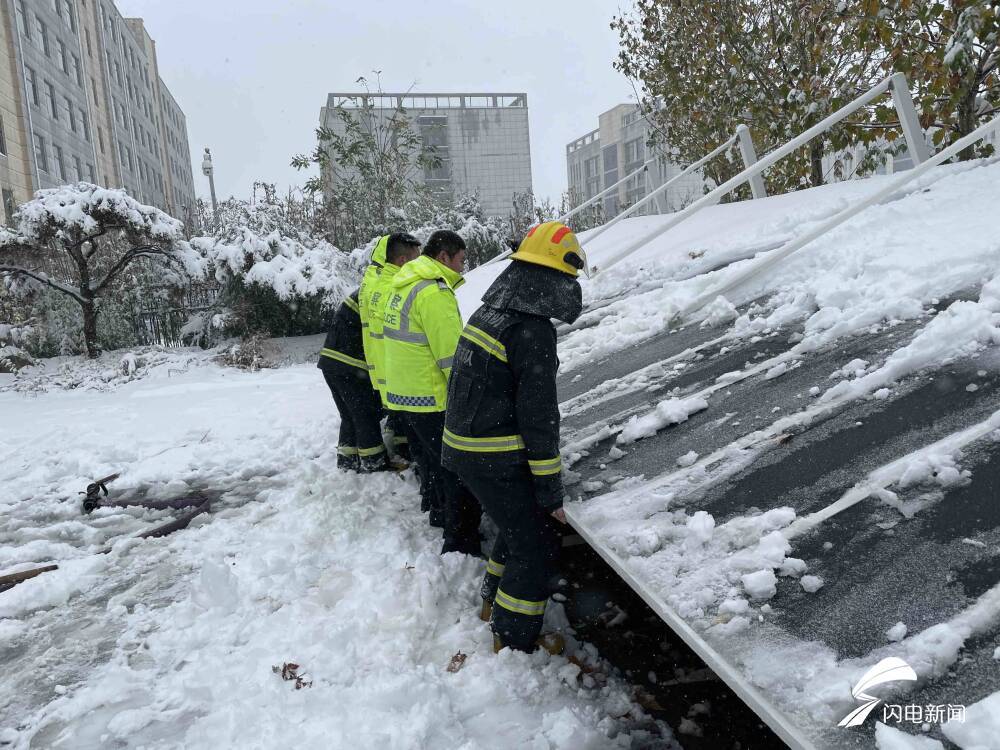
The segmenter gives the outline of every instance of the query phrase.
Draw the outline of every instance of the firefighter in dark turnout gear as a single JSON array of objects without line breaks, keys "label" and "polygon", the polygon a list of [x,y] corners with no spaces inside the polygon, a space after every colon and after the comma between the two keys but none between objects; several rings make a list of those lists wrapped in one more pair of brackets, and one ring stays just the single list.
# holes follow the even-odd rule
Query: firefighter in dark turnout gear
[{"label": "firefighter in dark turnout gear", "polygon": [[456,472],[497,526],[500,532],[489,559],[482,590],[484,619],[490,618],[497,649],[506,646],[531,652],[536,646],[555,571],[561,537],[553,518],[564,523],[556,375],[558,364],[553,318],[572,324],[582,311],[582,291],[575,277],[587,260],[574,234],[564,225],[552,221],[532,228],[507,267],[483,297],[483,304],[465,326],[455,354],[448,390],[442,465]]},{"label": "firefighter in dark turnout gear", "polygon": [[358,290],[354,290],[338,308],[320,354],[318,365],[329,387],[341,417],[337,464],[339,468],[368,472],[385,470],[389,467],[380,425],[381,407],[378,396],[372,387],[362,345],[362,331],[358,301]]}]

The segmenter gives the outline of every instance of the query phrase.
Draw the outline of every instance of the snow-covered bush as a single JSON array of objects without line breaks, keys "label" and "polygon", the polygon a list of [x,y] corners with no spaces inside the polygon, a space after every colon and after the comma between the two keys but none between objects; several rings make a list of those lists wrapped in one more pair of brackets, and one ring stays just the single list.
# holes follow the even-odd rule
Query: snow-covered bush
[{"label": "snow-covered bush", "polygon": [[244,226],[224,229],[224,238],[204,237],[193,238],[189,245],[203,261],[199,278],[219,285],[220,291],[215,306],[193,317],[184,330],[185,336],[206,343],[217,337],[261,333],[273,336],[288,336],[312,334],[323,330],[324,318],[359,284],[363,266],[350,255],[323,241],[300,241],[274,232],[262,236]]},{"label": "snow-covered bush", "polygon": [[24,347],[32,331],[30,324],[16,325],[0,323],[0,372],[15,372],[23,367],[33,363],[33,359]]},{"label": "snow-covered bush", "polygon": [[509,223],[496,217],[485,217],[477,196],[473,195],[461,199],[451,207],[438,210],[421,225],[409,231],[422,242],[426,242],[434,231],[445,229],[457,232],[467,244],[467,261],[469,268],[473,268],[494,257],[508,248],[511,237]]}]

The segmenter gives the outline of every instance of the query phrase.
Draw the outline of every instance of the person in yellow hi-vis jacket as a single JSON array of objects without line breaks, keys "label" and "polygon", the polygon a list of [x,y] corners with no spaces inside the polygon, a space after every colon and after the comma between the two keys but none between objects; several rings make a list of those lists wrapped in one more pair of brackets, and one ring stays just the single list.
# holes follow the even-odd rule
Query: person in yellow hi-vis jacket
[{"label": "person in yellow hi-vis jacket", "polygon": [[448,383],[453,357],[463,325],[454,291],[464,282],[461,274],[465,257],[465,243],[457,233],[445,229],[432,233],[419,257],[405,264],[392,279],[392,291],[384,309],[385,396],[388,409],[403,414],[422,445],[432,479],[431,511],[443,510],[444,530],[443,554],[454,551],[481,556],[479,528],[481,512],[477,501],[453,473],[440,465]]},{"label": "person in yellow hi-vis jacket", "polygon": [[505,269],[482,297],[482,305],[469,319],[457,348],[449,384],[447,415],[444,433],[443,466],[455,471],[480,501],[485,512],[499,528],[499,535],[489,558],[481,592],[484,601],[481,617],[491,621],[496,651],[504,647],[530,651],[541,645],[553,652],[562,651],[561,637],[539,638],[547,600],[552,592],[560,541],[556,520],[564,524],[560,447],[560,419],[556,386],[558,362],[553,318],[572,324],[582,311],[582,291],[576,276],[586,265],[586,257],[573,231],[558,222],[546,222],[531,229]]},{"label": "person in yellow hi-vis jacket", "polygon": [[[383,408],[387,406],[385,396],[383,320],[384,301],[388,298],[392,288],[392,281],[401,266],[419,256],[421,243],[409,233],[395,233],[381,238],[374,249],[372,266],[377,267],[377,271],[366,278],[359,293],[359,303],[361,310],[364,352],[373,386],[378,391]],[[406,460],[415,460],[419,463],[419,445],[413,445],[410,427],[398,413],[389,411],[386,426],[395,455]],[[426,481],[421,479],[421,498],[428,495]]]}]

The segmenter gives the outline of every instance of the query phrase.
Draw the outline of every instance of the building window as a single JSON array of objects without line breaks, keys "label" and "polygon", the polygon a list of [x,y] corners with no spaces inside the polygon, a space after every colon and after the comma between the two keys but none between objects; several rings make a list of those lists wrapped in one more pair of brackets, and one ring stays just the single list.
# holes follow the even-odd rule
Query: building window
[{"label": "building window", "polygon": [[59,120],[58,109],[57,109],[55,89],[51,83],[47,81],[46,85],[52,118],[55,120]]},{"label": "building window", "polygon": [[96,183],[96,175],[94,165],[88,163],[87,168],[88,166],[88,171],[89,179],[91,183]]},{"label": "building window", "polygon": [[105,144],[103,132],[99,126],[97,133],[98,135],[99,146],[102,154],[106,153]]},{"label": "building window", "polygon": [[4,125],[3,120],[1,115],[0,117],[0,154],[7,156],[7,149],[5,137]]},{"label": "building window", "polygon": [[76,181],[82,181],[84,178],[84,174],[82,164],[80,158],[77,156],[75,154],[73,158],[75,170],[75,177]]},{"label": "building window", "polygon": [[88,56],[93,57],[93,52],[91,38],[89,31],[89,27],[84,29],[85,37],[85,41],[87,49]]},{"label": "building window", "polygon": [[36,160],[39,170],[47,172],[49,171],[48,162],[48,155],[45,143],[43,138],[36,134],[35,139],[35,154]]},{"label": "building window", "polygon": [[73,73],[78,87],[83,87],[83,79],[80,59],[74,54],[72,55]]},{"label": "building window", "polygon": [[82,128],[82,132],[85,139],[89,142],[91,139],[88,120],[86,112],[81,108],[79,110],[80,121]]},{"label": "building window", "polygon": [[24,5],[24,0],[17,0],[16,9],[16,19],[19,32],[27,39],[31,40],[31,34]]},{"label": "building window", "polygon": [[64,43],[61,39],[56,39],[60,69],[68,75],[70,72],[69,68],[68,53]]},{"label": "building window", "polygon": [[645,150],[643,138],[637,138],[624,143],[624,157],[627,171],[630,172],[641,163],[645,161]]},{"label": "building window", "polygon": [[65,181],[66,169],[63,148],[59,145],[55,143],[54,148],[56,159],[57,175],[60,181]]},{"label": "building window", "polygon": [[26,76],[29,90],[32,102],[36,107],[40,105],[39,96],[36,73],[32,68],[25,66]]},{"label": "building window", "polygon": [[77,125],[76,118],[71,101],[67,97],[63,97],[65,106],[67,112],[70,128],[73,133],[77,133]]},{"label": "building window", "polygon": [[72,0],[64,0],[66,12],[66,17],[70,28],[75,34],[77,30],[76,21]]},{"label": "building window", "polygon": [[2,195],[7,226],[13,226],[14,222],[15,204],[12,190],[8,188],[3,188]]},{"label": "building window", "polygon": [[46,56],[50,56],[50,47],[46,24],[36,15],[35,18],[36,26],[40,47]]}]

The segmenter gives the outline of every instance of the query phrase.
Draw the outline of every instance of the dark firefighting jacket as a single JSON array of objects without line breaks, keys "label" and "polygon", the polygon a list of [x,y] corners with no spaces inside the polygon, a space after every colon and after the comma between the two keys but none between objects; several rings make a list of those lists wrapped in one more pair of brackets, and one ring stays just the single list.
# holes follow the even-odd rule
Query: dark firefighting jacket
[{"label": "dark firefighting jacket", "polygon": [[556,382],[558,363],[553,317],[571,322],[580,314],[580,287],[573,278],[552,269],[513,261],[483,297],[483,304],[463,329],[455,354],[449,383],[442,464],[460,475],[473,471],[496,473],[515,465],[526,465],[533,479],[536,500],[547,512],[562,506],[564,494],[561,478],[559,415]]},{"label": "dark firefighting jacket", "polygon": [[354,290],[342,303],[337,310],[321,351],[317,367],[343,375],[354,374],[360,371],[367,375],[369,369],[364,357],[361,320],[359,315],[358,290]]}]

